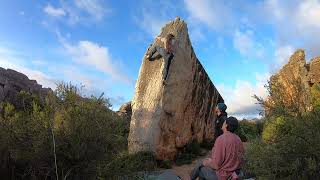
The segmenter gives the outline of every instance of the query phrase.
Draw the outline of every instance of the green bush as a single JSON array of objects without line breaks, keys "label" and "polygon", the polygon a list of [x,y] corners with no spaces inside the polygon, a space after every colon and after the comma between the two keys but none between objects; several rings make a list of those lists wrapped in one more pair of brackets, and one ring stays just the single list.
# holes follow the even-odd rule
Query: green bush
[{"label": "green bush", "polygon": [[311,90],[312,98],[313,105],[316,110],[320,110],[320,83],[316,83],[312,86]]},{"label": "green bush", "polygon": [[205,154],[202,154],[202,150],[200,145],[197,140],[194,140],[187,144],[182,151],[178,153],[176,158],[175,161],[176,165],[191,164],[193,160],[200,156]]},{"label": "green bush", "polygon": [[285,128],[284,126],[286,122],[285,118],[283,117],[279,117],[275,118],[272,118],[267,121],[264,127],[264,129],[262,135],[262,139],[264,142],[268,142],[271,143],[276,141],[278,137],[279,138],[280,138],[282,130]]},{"label": "green bush", "polygon": [[112,161],[121,152],[127,150],[127,140],[128,132],[125,128],[127,122],[109,109],[111,105],[108,99],[92,97],[82,97],[79,89],[71,84],[60,84],[54,94],[49,94],[45,101],[41,102],[38,98],[31,95],[25,92],[21,92],[18,97],[18,105],[12,105],[8,103],[1,104],[0,127],[0,174],[3,179],[56,179],[56,175],[60,178],[77,179],[96,179],[100,174],[99,168],[103,166],[105,162]]},{"label": "green bush", "polygon": [[126,153],[120,154],[110,162],[106,162],[104,167],[102,167],[101,172],[101,177],[109,179],[110,178],[119,179],[124,178],[137,177],[139,174],[139,172],[146,172],[155,171],[157,167],[157,162],[151,152],[139,152],[135,154],[130,154]]},{"label": "green bush", "polygon": [[264,124],[263,120],[258,120],[250,121],[246,120],[243,120],[239,121],[239,127],[236,131],[235,133],[240,137],[243,142],[251,141],[261,136],[262,132],[263,122]]},{"label": "green bush", "polygon": [[247,165],[246,169],[250,172],[255,174],[259,177],[269,179],[314,179],[320,175],[320,132],[320,112],[312,112],[302,117],[290,119],[286,119],[285,123],[282,125],[282,129],[277,133],[278,137],[271,143],[265,143],[261,141],[257,141],[251,144],[247,150]]},{"label": "green bush", "polygon": [[[262,135],[262,139],[258,139],[250,143],[246,151],[246,163],[245,170],[250,174],[254,174],[259,179],[317,179],[320,175],[320,112],[316,107],[310,112],[309,103],[309,93],[305,88],[305,84],[298,78],[289,82],[291,86],[292,93],[288,93],[286,88],[277,83],[269,84],[269,96],[266,101],[257,98],[259,102],[265,109],[266,120]],[[313,100],[313,106],[316,105],[320,97],[315,93],[315,89],[312,89],[311,92]]]}]

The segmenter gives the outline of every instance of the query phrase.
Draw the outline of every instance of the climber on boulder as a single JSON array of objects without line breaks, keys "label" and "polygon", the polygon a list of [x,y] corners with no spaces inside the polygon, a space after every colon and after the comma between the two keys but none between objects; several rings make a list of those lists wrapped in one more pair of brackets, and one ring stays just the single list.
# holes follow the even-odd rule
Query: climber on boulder
[{"label": "climber on boulder", "polygon": [[155,57],[154,56],[157,51],[164,59],[165,67],[165,71],[163,77],[163,84],[166,85],[166,81],[168,76],[169,68],[171,64],[171,62],[174,56],[173,49],[173,48],[175,37],[173,34],[170,33],[164,38],[158,36],[156,39],[161,41],[164,45],[164,47],[162,47],[158,45],[154,46],[147,54],[146,57],[149,61],[153,61],[157,58]]}]

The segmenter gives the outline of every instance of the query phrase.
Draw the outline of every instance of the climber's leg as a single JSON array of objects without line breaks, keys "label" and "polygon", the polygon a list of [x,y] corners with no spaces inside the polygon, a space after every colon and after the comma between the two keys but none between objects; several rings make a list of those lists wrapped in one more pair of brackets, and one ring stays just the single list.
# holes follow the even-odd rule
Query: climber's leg
[{"label": "climber's leg", "polygon": [[167,60],[165,68],[165,73],[163,77],[163,80],[166,81],[168,76],[169,70],[171,63],[171,62],[173,58],[175,56],[171,53],[167,59],[166,57]]}]

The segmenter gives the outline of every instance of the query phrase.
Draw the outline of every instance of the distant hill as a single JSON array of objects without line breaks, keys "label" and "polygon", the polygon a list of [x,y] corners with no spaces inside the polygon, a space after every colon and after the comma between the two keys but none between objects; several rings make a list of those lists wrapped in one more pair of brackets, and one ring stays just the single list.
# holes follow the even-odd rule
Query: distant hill
[{"label": "distant hill", "polygon": [[18,94],[22,91],[24,91],[33,95],[39,96],[41,100],[45,100],[44,99],[49,92],[52,91],[50,88],[43,88],[42,85],[38,84],[36,80],[30,80],[26,75],[11,69],[5,69],[0,67],[0,102],[9,102],[12,104],[16,105],[17,103]]}]

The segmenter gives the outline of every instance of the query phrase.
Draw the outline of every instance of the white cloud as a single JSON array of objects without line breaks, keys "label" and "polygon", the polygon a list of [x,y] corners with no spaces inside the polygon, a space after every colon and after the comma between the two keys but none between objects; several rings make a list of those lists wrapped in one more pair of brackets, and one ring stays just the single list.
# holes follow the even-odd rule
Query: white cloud
[{"label": "white cloud", "polygon": [[30,69],[18,64],[17,61],[16,63],[12,63],[16,61],[13,58],[8,57],[4,57],[0,56],[0,67],[2,67],[8,69],[12,69],[22,73],[28,76],[30,80],[31,79],[36,80],[38,83],[44,87],[48,87],[52,89],[55,89],[57,80],[56,80],[51,77],[40,71]]},{"label": "white cloud", "polygon": [[[69,63],[63,64],[51,63],[42,59],[34,59],[24,58],[29,55],[22,51],[8,48],[0,46],[0,67],[17,71],[27,75],[31,79],[35,80],[44,87],[49,87],[54,90],[56,88],[56,84],[62,82],[70,82],[80,88],[81,95],[88,96],[92,95],[99,97],[104,92],[108,92],[104,97],[117,97],[112,99],[113,107],[116,111],[120,106],[122,102],[129,101],[130,98],[122,96],[126,90],[131,89],[132,84],[128,88],[127,84],[119,84],[118,82],[110,81],[110,77],[101,75],[101,73],[92,73],[88,68],[82,69],[81,65],[75,64],[69,65]],[[96,67],[96,64],[105,67],[106,63],[96,61],[95,59],[101,57],[101,59],[108,57],[110,58],[109,52],[105,48],[93,43],[86,41],[84,41],[72,46],[67,47],[72,49],[71,51],[75,57],[79,57],[79,63]],[[123,81],[126,81],[126,77],[120,74],[115,78],[124,78]],[[123,85],[122,88],[115,90],[113,88],[117,87]],[[41,66],[41,69],[34,69],[38,66]],[[97,56],[93,55],[97,52]],[[129,83],[132,83],[131,79]],[[115,72],[119,71],[112,71]]]},{"label": "white cloud", "polygon": [[83,10],[84,11],[92,17],[97,20],[102,20],[106,13],[110,13],[111,11],[111,9],[108,9],[104,7],[102,2],[99,0],[75,0],[75,3],[78,8]]},{"label": "white cloud", "polygon": [[251,31],[241,32],[238,30],[234,33],[233,44],[234,48],[238,50],[239,51],[241,55],[245,55],[246,56],[250,54],[251,53],[254,46],[254,43],[252,39],[253,32]]},{"label": "white cloud", "polygon": [[147,11],[145,9],[144,11],[141,18],[143,19],[141,20],[136,20],[142,29],[143,29],[148,33],[154,37],[158,35],[159,34],[162,27],[164,26],[168,19],[164,18],[166,17],[161,17],[156,15],[149,12],[145,12]]},{"label": "white cloud", "polygon": [[81,23],[83,24],[89,22],[100,22],[104,17],[112,12],[112,10],[108,7],[106,5],[105,1],[97,0],[75,0],[71,1],[65,1],[61,2],[62,7],[64,8],[68,15],[68,23],[72,25],[78,24]]},{"label": "white cloud", "polygon": [[142,3],[138,5],[139,7],[135,13],[136,13],[133,17],[134,22],[144,31],[146,32],[153,37],[154,37],[159,34],[161,29],[168,21],[172,20],[177,16],[179,8],[179,2],[165,1],[142,1]]},{"label": "white cloud", "polygon": [[260,58],[264,56],[265,51],[264,46],[260,43],[257,42],[254,38],[254,32],[250,30],[248,30],[244,32],[238,30],[237,29],[233,35],[233,45],[235,49],[239,51],[239,52],[242,56],[251,57],[256,57]]},{"label": "white cloud", "polygon": [[43,8],[45,9],[43,9],[45,13],[46,13],[50,16],[55,17],[62,17],[66,15],[66,11],[65,13],[64,9],[60,8],[56,8],[52,6],[49,4],[45,7]]},{"label": "white cloud", "polygon": [[[318,55],[320,44],[320,36],[315,35],[320,33],[320,25],[319,21],[320,17],[320,0],[266,0],[249,3],[240,0],[232,1],[232,2],[216,0],[184,0],[184,4],[188,14],[188,21],[191,26],[198,27],[201,23],[206,25],[210,28],[234,37],[235,46],[242,55],[251,52],[254,52],[256,57],[262,57],[266,55],[265,43],[256,41],[256,34],[252,35],[248,34],[247,31],[235,31],[235,29],[242,29],[244,27],[252,29],[256,32],[262,29],[255,29],[255,27],[260,28],[258,25],[269,25],[274,33],[274,40],[277,46],[283,46],[290,45],[296,48],[301,48],[307,51],[307,56],[312,57]],[[236,37],[239,41],[241,40],[244,44],[237,43]],[[264,32],[265,28],[261,31]]]},{"label": "white cloud", "polygon": [[[172,20],[181,15],[181,9],[178,7],[185,6],[188,1],[181,2],[177,1],[178,2],[168,1],[141,1],[143,2],[139,10],[133,18],[134,22],[145,32],[153,37],[157,36],[160,32],[162,27],[167,23]],[[204,26],[199,26],[200,24],[198,19],[189,17],[187,21],[188,23],[189,34],[193,42],[197,42],[196,41],[205,39],[205,35],[201,28]]]},{"label": "white cloud", "polygon": [[52,77],[49,76],[43,72],[26,68],[25,67],[21,67],[15,66],[17,67],[13,67],[14,70],[15,68],[19,71],[25,74],[31,79],[33,79],[37,81],[38,83],[44,87],[48,87],[52,89],[54,89],[56,88],[56,84],[58,81]]},{"label": "white cloud", "polygon": [[79,41],[77,44],[73,45],[69,43],[62,39],[61,41],[68,54],[70,55],[75,62],[82,64],[89,65],[100,71],[101,71],[109,75],[114,79],[116,80],[120,80],[121,82],[130,83],[134,82],[122,72],[120,71],[118,66],[113,62],[108,48],[106,47],[100,46],[100,45],[93,42],[87,41]]},{"label": "white cloud", "polygon": [[[25,60],[23,55],[17,54],[14,50],[6,48],[0,46],[0,67],[8,69],[12,69],[22,73],[26,75],[31,79],[35,80],[44,87],[49,87],[54,90],[56,88],[56,84],[63,81],[70,82],[75,85],[79,87],[83,86],[82,91],[83,95],[94,95],[98,96],[105,90],[107,83],[107,79],[105,78],[95,76],[95,74],[90,74],[82,72],[78,67],[61,65],[55,64],[51,64],[47,61],[38,59],[32,60]],[[45,66],[49,66],[48,70],[45,72],[33,69],[33,68],[39,66],[42,68]],[[31,63],[33,64],[32,68],[28,68],[25,65]],[[53,75],[47,75],[52,74],[56,75],[60,77],[59,79],[53,78]]]},{"label": "white cloud", "polygon": [[276,23],[284,22],[285,21],[291,25],[294,25],[290,28],[298,28],[302,30],[304,29],[302,28],[320,28],[319,22],[320,14],[320,1],[318,0],[303,0],[299,1],[295,0],[265,0],[263,4],[265,11],[264,13],[269,13],[265,15],[269,17],[269,20],[273,21]]},{"label": "white cloud", "polygon": [[53,7],[53,6],[49,4],[45,7],[44,6],[43,11],[47,14],[52,17],[59,18],[59,20],[62,20],[66,22],[71,25],[82,24],[86,24],[89,22],[98,22],[102,20],[106,15],[111,13],[112,12],[111,8],[107,7],[105,2],[100,0],[71,0],[69,1],[60,1],[59,6],[61,7]]},{"label": "white cloud", "polygon": [[189,32],[190,37],[192,41],[192,42],[196,42],[200,40],[204,40],[205,39],[205,35],[199,27],[197,27],[191,26]]},{"label": "white cloud", "polygon": [[287,63],[290,57],[294,52],[295,50],[292,46],[288,45],[286,45],[284,46],[278,47],[275,51],[274,58],[275,56],[275,61],[271,68],[271,70],[277,70]]},{"label": "white cloud", "polygon": [[224,1],[212,0],[184,0],[184,3],[186,8],[190,15],[190,20],[192,23],[196,23],[198,21],[207,25],[211,28],[216,29],[216,30],[228,26],[228,27],[233,25],[233,15],[231,9],[226,5]]},{"label": "white cloud", "polygon": [[99,97],[103,91],[104,92],[109,85],[107,82],[107,79],[104,77],[99,77],[94,74],[86,73],[82,71],[76,66],[70,66],[68,67],[59,67],[54,71],[59,71],[60,74],[63,74],[64,78],[64,80],[78,86],[79,87],[81,87],[81,94],[86,96],[90,96],[93,95],[97,97]]},{"label": "white cloud", "polygon": [[309,27],[312,28],[312,27],[316,28],[320,28],[320,22],[319,24],[320,16],[320,1],[318,0],[307,0],[309,1],[304,1],[304,2],[300,4],[298,13],[297,14],[297,19],[299,19],[299,22],[303,22],[304,25]]},{"label": "white cloud", "polygon": [[307,50],[307,56],[313,56],[318,55],[320,44],[320,36],[315,35],[320,33],[320,25],[319,21],[320,17],[320,1],[318,0],[265,0],[261,5],[260,9],[259,7],[260,12],[252,12],[258,14],[259,19],[256,21],[269,23],[274,26],[278,46],[284,46],[289,45]]},{"label": "white cloud", "polygon": [[257,102],[252,96],[256,94],[257,95],[264,98],[267,97],[267,92],[264,86],[267,82],[267,81],[270,76],[269,74],[256,74],[256,81],[255,83],[251,83],[247,81],[242,80],[238,80],[235,85],[234,88],[231,86],[229,86],[222,84],[217,85],[217,88],[222,96],[224,97],[225,102],[228,107],[227,111],[230,115],[238,117],[253,117],[253,116],[257,117],[261,108],[257,103],[256,105]]}]

